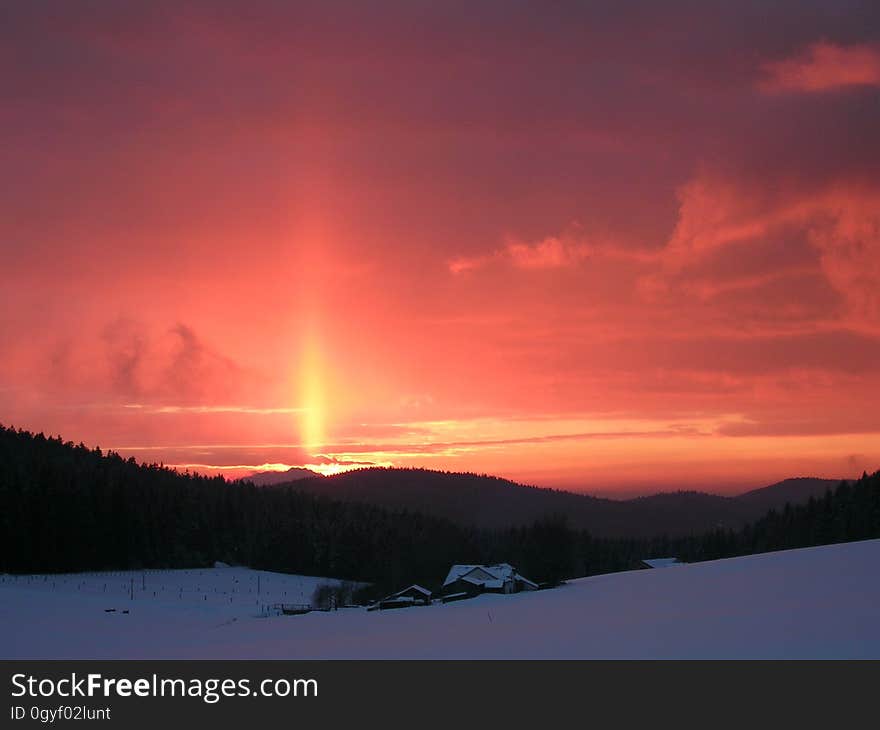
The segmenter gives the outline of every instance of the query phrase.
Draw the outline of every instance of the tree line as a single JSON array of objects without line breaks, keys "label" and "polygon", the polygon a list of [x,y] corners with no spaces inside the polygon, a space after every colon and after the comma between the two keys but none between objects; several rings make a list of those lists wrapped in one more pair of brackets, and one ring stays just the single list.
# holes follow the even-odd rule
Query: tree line
[{"label": "tree line", "polygon": [[574,577],[632,569],[644,558],[672,556],[691,562],[790,548],[880,537],[880,471],[798,506],[786,506],[739,530],[718,530],[681,538],[623,539],[595,538],[587,531],[569,528],[564,515],[551,515],[521,527],[491,530],[466,527],[441,518],[308,494],[291,485],[257,487],[216,477],[181,473],[158,464],[139,464],[133,459],[38,434],[0,426],[0,572],[33,573],[200,567],[219,561],[281,572],[331,577],[373,583],[372,594],[382,594],[414,582],[437,589],[452,563],[510,562],[533,581],[551,583]]}]

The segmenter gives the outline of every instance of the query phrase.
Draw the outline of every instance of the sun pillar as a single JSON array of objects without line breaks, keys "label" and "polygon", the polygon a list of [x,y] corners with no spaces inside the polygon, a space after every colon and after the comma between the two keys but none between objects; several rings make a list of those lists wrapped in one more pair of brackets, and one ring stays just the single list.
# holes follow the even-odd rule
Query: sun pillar
[{"label": "sun pillar", "polygon": [[322,360],[319,344],[316,335],[312,331],[306,338],[302,358],[300,382],[300,401],[302,405],[301,420],[301,439],[303,447],[311,451],[315,451],[325,443],[325,416],[326,412]]}]

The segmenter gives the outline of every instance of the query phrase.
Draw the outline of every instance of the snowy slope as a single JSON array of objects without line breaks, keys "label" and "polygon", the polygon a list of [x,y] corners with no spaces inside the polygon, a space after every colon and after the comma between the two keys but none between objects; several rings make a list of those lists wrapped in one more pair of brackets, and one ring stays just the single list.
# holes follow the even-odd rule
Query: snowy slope
[{"label": "snowy slope", "polygon": [[323,584],[339,585],[338,579],[293,575],[226,566],[209,569],[124,571],[22,576],[0,576],[0,587],[22,588],[42,593],[41,601],[65,601],[85,597],[97,598],[104,608],[131,609],[144,605],[157,606],[186,611],[206,609],[211,614],[231,617],[245,617],[262,614],[265,607],[277,602],[309,604],[316,586]]},{"label": "snowy slope", "polygon": [[880,658],[880,581],[876,578],[880,557],[880,539],[864,542],[789,551],[683,566],[674,570],[645,570],[580,579],[558,589],[507,596],[490,595],[459,603],[381,612],[353,609],[286,617],[258,618],[245,615],[230,616],[228,607],[144,600],[132,602],[129,615],[105,614],[103,595],[43,590],[21,583],[0,583],[0,658],[671,658]]}]

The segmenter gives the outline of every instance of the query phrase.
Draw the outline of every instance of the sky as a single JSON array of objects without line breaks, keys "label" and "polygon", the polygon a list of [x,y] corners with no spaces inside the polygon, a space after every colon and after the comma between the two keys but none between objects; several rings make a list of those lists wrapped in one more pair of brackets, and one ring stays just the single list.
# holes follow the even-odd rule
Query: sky
[{"label": "sky", "polygon": [[880,5],[842,0],[779,2],[163,2],[5,0],[0,12],[0,422],[183,469],[232,476],[304,465],[326,474],[372,464],[492,473],[533,484],[622,496],[684,487],[727,493],[797,475],[848,477],[880,468]]}]

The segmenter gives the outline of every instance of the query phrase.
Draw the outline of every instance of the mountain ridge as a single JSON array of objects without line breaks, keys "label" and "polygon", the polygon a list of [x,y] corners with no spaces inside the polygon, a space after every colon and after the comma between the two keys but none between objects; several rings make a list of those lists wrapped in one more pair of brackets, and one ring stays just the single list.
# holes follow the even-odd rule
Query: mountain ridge
[{"label": "mountain ridge", "polygon": [[304,467],[292,467],[284,471],[270,471],[256,472],[248,476],[240,478],[234,481],[241,482],[250,482],[257,486],[262,486],[288,483],[310,478],[321,477],[319,473]]},{"label": "mountain ridge", "polygon": [[522,484],[496,476],[430,470],[376,467],[329,476],[308,477],[283,483],[303,491],[344,501],[362,503],[442,517],[462,525],[490,528],[503,528],[529,524],[544,517],[564,515],[573,528],[587,529],[598,537],[642,537],[660,534],[680,536],[717,528],[736,529],[766,513],[768,509],[782,509],[786,503],[800,504],[837,486],[842,480],[799,476],[733,496],[724,496],[698,491],[663,492],[624,500],[620,500]]}]

